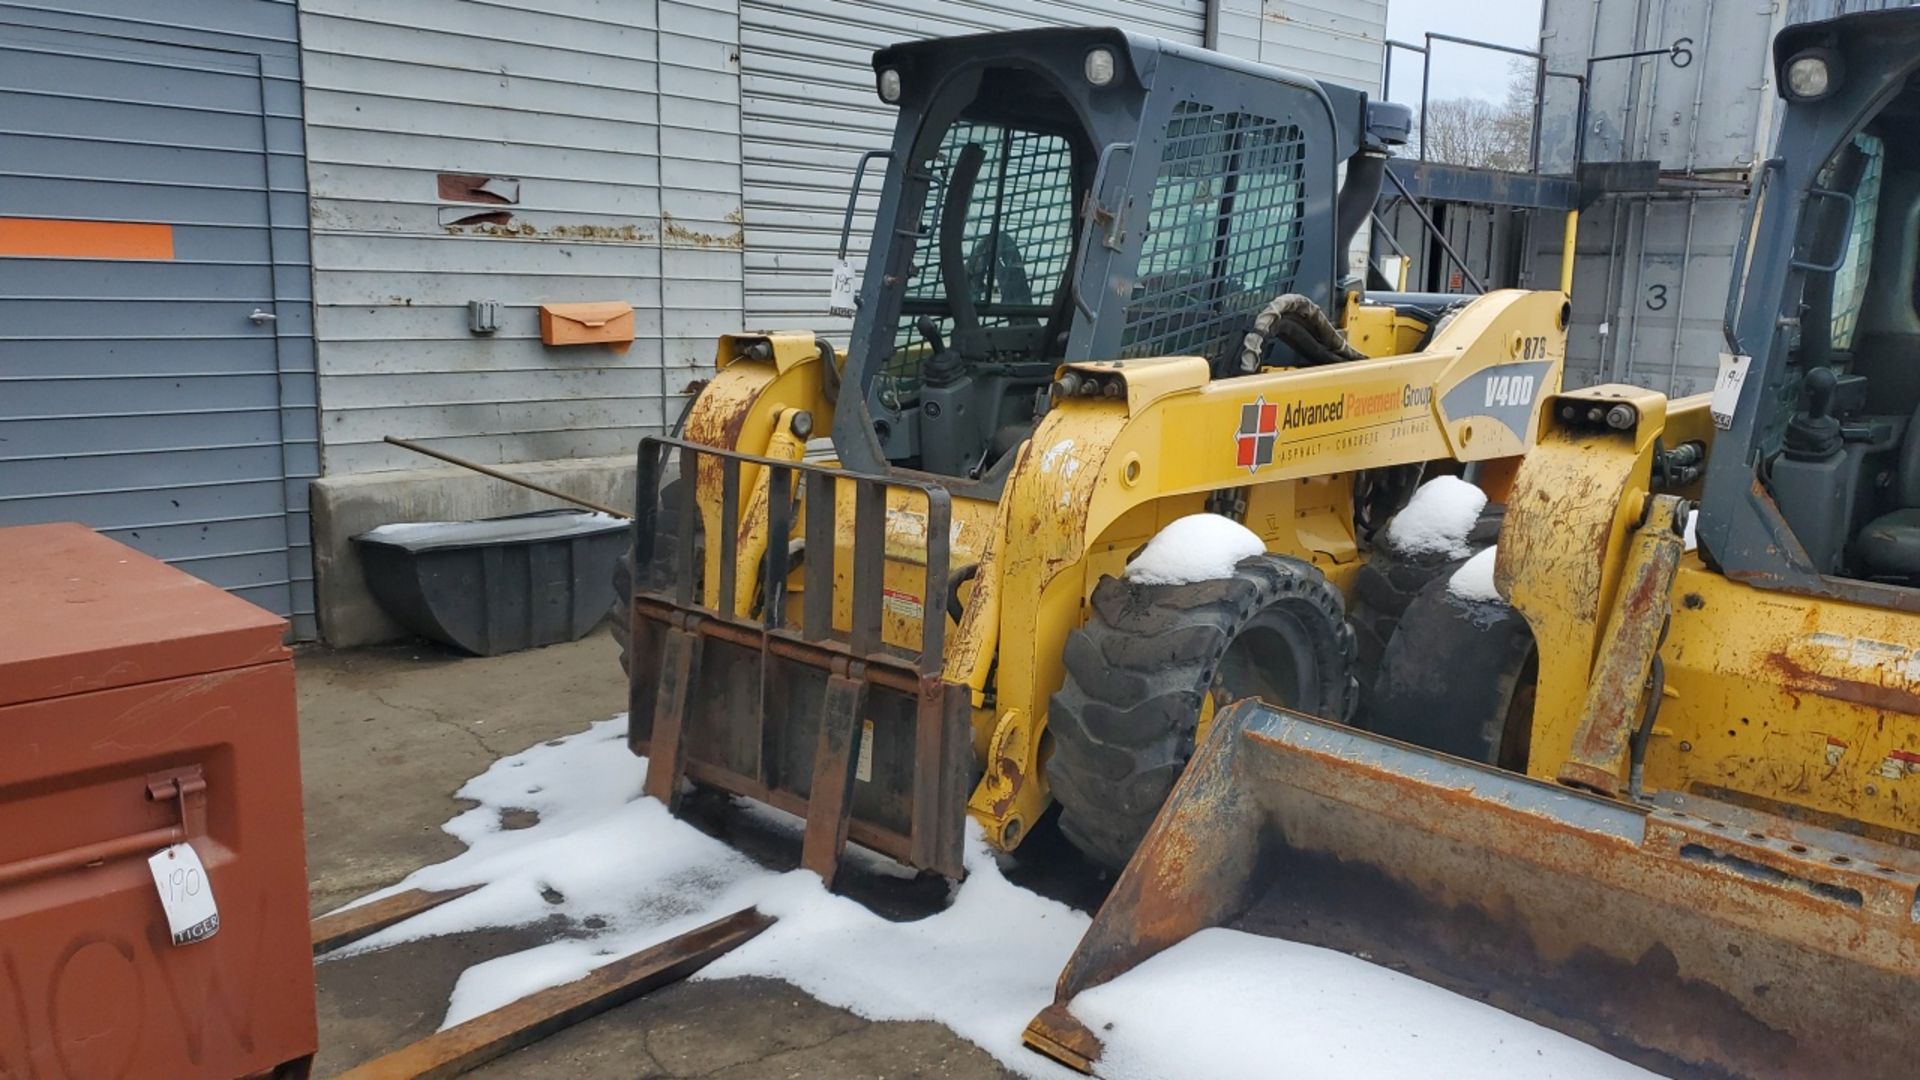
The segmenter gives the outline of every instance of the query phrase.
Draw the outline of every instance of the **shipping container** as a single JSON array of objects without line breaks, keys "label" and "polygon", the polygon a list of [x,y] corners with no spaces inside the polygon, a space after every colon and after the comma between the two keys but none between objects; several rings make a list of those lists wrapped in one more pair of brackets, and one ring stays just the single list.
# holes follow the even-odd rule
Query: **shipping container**
[{"label": "shipping container", "polygon": [[[1770,69],[1771,39],[1786,25],[1853,11],[1897,7],[1906,3],[1793,0],[1784,4],[1721,0],[1547,0],[1540,44],[1552,70],[1582,73],[1591,57],[1663,49],[1659,55],[1594,63],[1582,158],[1588,162],[1654,161],[1662,177],[1658,190],[1607,194],[1583,213],[1578,238],[1566,378],[1571,387],[1618,380],[1679,396],[1708,390],[1725,340],[1721,328],[1735,243],[1743,224],[1751,169],[1765,155],[1777,121],[1778,99]],[[1578,98],[1569,81],[1552,80],[1544,101],[1541,127],[1542,169],[1571,172],[1579,133]],[[1560,264],[1561,234],[1537,229],[1533,278]]]}]

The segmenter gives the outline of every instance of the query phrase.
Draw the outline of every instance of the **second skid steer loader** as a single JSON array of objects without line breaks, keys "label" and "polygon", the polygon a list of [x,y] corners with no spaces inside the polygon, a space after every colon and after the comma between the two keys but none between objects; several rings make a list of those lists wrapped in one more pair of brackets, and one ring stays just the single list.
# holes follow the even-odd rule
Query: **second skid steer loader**
[{"label": "second skid steer loader", "polygon": [[[1221,715],[1059,979],[1056,1000],[1026,1030],[1030,1045],[1085,1070],[1099,1061],[1100,1038],[1072,1015],[1074,998],[1206,927],[1227,926],[1338,946],[1489,1001],[1674,1076],[1911,1077],[1920,1013],[1920,292],[1915,289],[1920,173],[1920,8],[1791,26],[1774,42],[1774,77],[1786,107],[1773,158],[1757,168],[1749,228],[1736,255],[1719,384],[1711,396],[1677,402],[1632,386],[1605,386],[1551,395],[1542,436],[1515,476],[1493,567],[1498,599],[1464,580],[1436,582],[1407,608],[1381,667],[1367,731],[1270,702],[1242,701]],[[1451,671],[1487,655],[1515,657],[1508,674],[1531,685],[1530,711]],[[1516,772],[1491,767],[1512,724],[1523,727]]]}]

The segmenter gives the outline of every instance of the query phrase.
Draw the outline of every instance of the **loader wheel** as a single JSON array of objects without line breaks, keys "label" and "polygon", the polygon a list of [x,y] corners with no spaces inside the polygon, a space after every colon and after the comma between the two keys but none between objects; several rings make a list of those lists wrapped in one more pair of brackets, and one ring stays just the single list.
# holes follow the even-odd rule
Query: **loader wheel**
[{"label": "loader wheel", "polygon": [[1358,687],[1352,672],[1354,641],[1340,593],[1309,562],[1267,554],[1243,561],[1231,578],[1183,585],[1143,585],[1107,576],[1093,589],[1089,618],[1065,642],[1063,687],[1052,697],[1047,726],[1053,746],[1047,767],[1064,834],[1088,857],[1117,869],[1128,860],[1192,755],[1203,706],[1253,697],[1342,723],[1350,718]]},{"label": "loader wheel", "polygon": [[1517,611],[1503,602],[1464,599],[1450,592],[1448,577],[1433,581],[1409,604],[1386,651],[1372,696],[1373,712],[1359,721],[1365,729],[1448,754],[1515,771],[1524,771],[1529,748],[1537,669],[1537,650],[1529,625]]},{"label": "loader wheel", "polygon": [[[617,562],[612,575],[612,585],[615,598],[611,616],[611,633],[618,645],[621,668],[630,674],[630,629],[634,552],[631,543],[628,552]],[[670,583],[673,564],[673,552],[679,533],[679,515],[677,510],[667,509],[661,520],[661,529],[647,577],[649,584],[664,585]],[[662,508],[676,508],[679,504],[680,480],[676,479],[660,486],[659,503]],[[701,565],[701,542],[696,524],[696,566]]]},{"label": "loader wheel", "polygon": [[1358,714],[1363,720],[1373,711],[1372,693],[1384,655],[1406,610],[1423,589],[1436,579],[1448,578],[1471,556],[1496,543],[1504,517],[1504,505],[1489,502],[1465,539],[1470,554],[1456,557],[1431,553],[1417,554],[1401,550],[1385,540],[1384,528],[1379,543],[1355,576],[1349,618],[1357,639],[1357,673],[1362,687]]}]

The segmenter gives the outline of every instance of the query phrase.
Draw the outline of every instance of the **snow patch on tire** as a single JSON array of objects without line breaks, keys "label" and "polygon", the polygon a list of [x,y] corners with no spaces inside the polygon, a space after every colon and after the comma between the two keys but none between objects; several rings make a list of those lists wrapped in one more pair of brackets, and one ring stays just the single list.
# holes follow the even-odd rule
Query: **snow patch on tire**
[{"label": "snow patch on tire", "polygon": [[1484,549],[1459,567],[1449,579],[1448,590],[1452,595],[1465,600],[1480,602],[1497,602],[1502,600],[1494,584],[1494,566],[1497,550],[1497,546]]},{"label": "snow patch on tire", "polygon": [[1143,585],[1179,585],[1231,578],[1239,561],[1266,553],[1265,542],[1245,526],[1222,515],[1203,513],[1179,518],[1161,529],[1125,570],[1126,580]]},{"label": "snow patch on tire", "polygon": [[1422,485],[1414,494],[1406,507],[1393,517],[1385,531],[1385,541],[1398,551],[1411,555],[1440,555],[1449,558],[1463,558],[1473,553],[1466,539],[1488,501],[1487,495],[1477,486],[1453,476],[1440,476]]}]

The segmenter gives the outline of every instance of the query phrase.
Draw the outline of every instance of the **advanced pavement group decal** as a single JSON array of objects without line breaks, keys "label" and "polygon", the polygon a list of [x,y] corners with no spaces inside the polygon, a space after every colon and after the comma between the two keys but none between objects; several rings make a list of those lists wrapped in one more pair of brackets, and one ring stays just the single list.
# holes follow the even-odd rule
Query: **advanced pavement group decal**
[{"label": "advanced pavement group decal", "polygon": [[1283,441],[1282,433],[1343,421],[1366,418],[1430,404],[1433,389],[1405,384],[1386,391],[1347,392],[1326,398],[1304,399],[1288,402],[1267,402],[1263,396],[1241,406],[1240,424],[1235,439],[1237,464],[1252,473],[1274,462],[1276,446]]},{"label": "advanced pavement group decal", "polygon": [[1278,434],[1278,404],[1267,402],[1263,396],[1241,406],[1241,419],[1236,439],[1238,465],[1252,472],[1272,463]]}]

